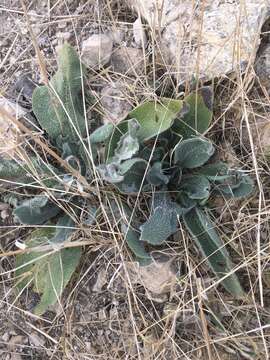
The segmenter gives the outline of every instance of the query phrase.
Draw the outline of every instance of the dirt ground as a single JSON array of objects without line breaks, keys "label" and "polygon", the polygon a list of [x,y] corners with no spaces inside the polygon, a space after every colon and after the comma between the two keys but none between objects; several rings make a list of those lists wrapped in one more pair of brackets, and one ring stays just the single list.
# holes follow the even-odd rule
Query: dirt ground
[{"label": "dirt ground", "polygon": [[[15,226],[10,208],[1,212],[0,265],[1,278],[0,287],[0,359],[6,360],[115,359],[177,359],[194,360],[201,359],[218,360],[267,359],[270,352],[270,298],[269,205],[270,198],[269,163],[260,143],[260,122],[269,122],[270,104],[269,95],[249,68],[241,82],[237,76],[216,80],[214,84],[215,91],[214,124],[210,136],[216,143],[220,158],[249,171],[253,178],[260,184],[252,197],[243,201],[213,202],[212,206],[216,216],[216,224],[224,240],[230,239],[230,250],[234,263],[239,264],[239,276],[249,296],[249,301],[236,301],[220,286],[215,285],[215,279],[190,238],[179,234],[169,242],[167,250],[161,249],[162,256],[170,256],[177,281],[163,294],[154,297],[143,285],[132,280],[129,270],[131,261],[129,253],[119,238],[91,239],[93,245],[85,247],[81,264],[59,303],[40,317],[33,315],[32,310],[38,300],[38,296],[29,289],[18,295],[15,289],[14,276],[14,258],[6,253],[17,249],[15,245],[16,240],[25,238],[27,230]],[[101,32],[114,33],[114,37],[120,36],[120,43],[137,49],[132,34],[132,25],[137,16],[121,1],[38,0],[26,2],[29,19],[39,47],[45,59],[48,73],[53,74],[56,68],[56,47],[66,41],[79,49],[83,41],[92,34]],[[40,83],[40,69],[20,1],[16,0],[2,0],[0,6],[0,94],[24,107],[31,116],[31,100],[16,90],[18,82],[24,74],[31,74],[33,81]],[[95,99],[99,99],[103,87],[109,83],[121,81],[131,105],[153,94],[153,81],[160,86],[158,92],[179,91],[170,74],[164,69],[152,66],[153,49],[149,33],[150,44],[144,56],[150,59],[147,70],[135,79],[113,71],[89,73],[88,84]],[[88,108],[89,121],[94,121],[96,114]],[[0,207],[4,200],[5,191],[0,187]],[[262,46],[269,40],[265,34]],[[201,291],[210,287],[206,292]]]}]

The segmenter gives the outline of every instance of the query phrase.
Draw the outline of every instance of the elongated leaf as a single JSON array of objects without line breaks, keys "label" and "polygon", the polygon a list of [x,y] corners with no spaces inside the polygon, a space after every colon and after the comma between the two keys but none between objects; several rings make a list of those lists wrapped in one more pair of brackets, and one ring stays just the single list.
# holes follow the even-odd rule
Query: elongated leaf
[{"label": "elongated leaf", "polygon": [[192,138],[180,142],[175,149],[174,156],[174,162],[183,168],[191,169],[199,167],[206,163],[214,153],[215,150],[212,143],[201,138]]},{"label": "elongated leaf", "polygon": [[175,122],[173,127],[173,131],[184,138],[189,138],[196,135],[204,133],[208,128],[212,119],[212,90],[208,87],[204,87],[197,92],[191,94],[184,99],[184,104],[188,107],[188,111],[184,114],[182,118],[177,118]]},{"label": "elongated leaf", "polygon": [[94,144],[99,143],[105,142],[111,135],[113,131],[114,127],[115,126],[111,123],[107,123],[109,124],[105,124],[96,129],[90,136],[90,142]]},{"label": "elongated leaf", "polygon": [[64,142],[78,142],[79,138],[76,133],[76,129],[83,139],[86,134],[86,124],[83,111],[83,97],[81,96],[82,88],[82,76],[84,71],[84,67],[80,62],[79,58],[75,50],[67,44],[64,44],[59,52],[58,61],[58,70],[51,80],[49,86],[45,86],[37,87],[34,91],[32,99],[33,109],[38,121],[43,129],[47,132],[51,140],[55,142],[61,143],[60,136]]},{"label": "elongated leaf", "polygon": [[187,176],[183,176],[181,185],[179,190],[185,192],[189,198],[199,200],[206,199],[209,197],[210,193],[210,184],[208,180],[205,176],[201,175],[185,175]]},{"label": "elongated leaf", "polygon": [[[214,227],[214,226],[202,210],[198,208],[195,208],[184,215],[184,221],[187,228],[193,237],[203,254],[206,258],[211,268],[220,279],[232,271],[233,267],[228,254],[221,241]],[[235,273],[225,278],[222,282],[227,291],[237,298],[242,298],[245,294]]]},{"label": "elongated leaf", "polygon": [[47,196],[41,195],[42,196],[37,196],[28,200],[26,200],[20,205],[15,208],[14,214],[17,218],[22,224],[37,225],[42,224],[52,218],[56,216],[61,210],[58,206],[51,202]]},{"label": "elongated leaf", "polygon": [[143,242],[139,240],[139,233],[130,228],[127,230],[122,227],[122,231],[125,233],[126,239],[127,244],[130,249],[137,258],[151,260],[151,256],[146,252],[145,247]]},{"label": "elongated leaf", "polygon": [[15,274],[18,278],[18,287],[20,290],[30,283],[34,284],[34,290],[38,292],[41,296],[41,298],[34,310],[35,314],[41,315],[47,310],[50,305],[54,305],[60,298],[61,294],[68,283],[78,264],[81,256],[81,248],[68,248],[53,252],[48,253],[44,252],[31,251],[32,247],[48,244],[50,238],[54,236],[56,230],[43,228],[33,232],[26,242],[30,252],[18,255],[16,258],[16,270]]}]

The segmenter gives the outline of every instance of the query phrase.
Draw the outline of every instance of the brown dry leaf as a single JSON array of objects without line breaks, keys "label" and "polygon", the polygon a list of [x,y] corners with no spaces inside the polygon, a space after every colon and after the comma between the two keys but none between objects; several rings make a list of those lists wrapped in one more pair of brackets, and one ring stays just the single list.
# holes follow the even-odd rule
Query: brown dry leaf
[{"label": "brown dry leaf", "polygon": [[162,258],[156,259],[149,265],[145,266],[141,266],[136,262],[128,263],[128,268],[130,275],[132,283],[137,283],[143,285],[147,291],[150,298],[156,301],[161,302],[166,301],[167,297],[166,293],[169,293],[176,283],[177,279],[177,274],[172,264],[174,259],[165,256]]},{"label": "brown dry leaf", "polygon": [[[7,158],[14,157],[17,145],[19,145],[21,132],[15,125],[11,123],[9,119],[3,115],[0,115],[0,157]],[[3,97],[0,97],[0,109],[2,108],[7,112],[13,117],[17,119],[23,117],[27,112],[20,106],[8,100]]]}]

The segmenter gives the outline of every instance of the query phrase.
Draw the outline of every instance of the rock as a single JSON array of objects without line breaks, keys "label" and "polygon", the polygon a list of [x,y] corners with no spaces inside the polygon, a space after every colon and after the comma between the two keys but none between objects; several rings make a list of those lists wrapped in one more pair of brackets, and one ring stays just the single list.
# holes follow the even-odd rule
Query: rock
[{"label": "rock", "polygon": [[133,24],[133,34],[135,42],[137,45],[143,48],[145,48],[147,44],[147,39],[146,34],[141,21],[141,20],[140,16]]},{"label": "rock", "polygon": [[[18,128],[11,122],[7,116],[0,114],[0,149],[1,157],[5,158],[9,158],[14,156],[16,147],[19,145],[20,139],[20,132]],[[26,114],[26,110],[17,104],[12,102],[5,98],[0,97],[0,110],[4,109],[8,114],[17,119],[22,117]]]},{"label": "rock", "polygon": [[142,50],[140,49],[129,47],[120,47],[113,52],[111,59],[112,69],[117,73],[123,74],[127,76],[133,76],[137,77],[143,75],[144,71],[144,55]]},{"label": "rock", "polygon": [[103,34],[95,34],[90,36],[87,40],[83,41],[82,46],[82,59],[86,66],[95,70],[100,68],[106,65],[110,60],[113,46],[113,42],[110,36]]},{"label": "rock", "polygon": [[167,293],[169,293],[176,283],[177,279],[177,274],[173,266],[173,259],[165,255],[161,255],[160,257],[155,259],[150,265],[144,266],[139,266],[137,262],[129,263],[128,270],[130,274],[132,283],[138,283],[144,286],[148,293],[149,297],[155,301],[160,302],[166,301],[167,297]]},{"label": "rock", "polygon": [[101,269],[98,273],[98,275],[95,283],[92,289],[93,292],[100,292],[102,291],[102,287],[106,284],[107,280],[106,273],[107,275],[106,269]]},{"label": "rock", "polygon": [[257,75],[261,85],[265,87],[270,94],[270,43],[265,46],[257,60],[255,64],[255,69],[256,75]]},{"label": "rock", "polygon": [[188,0],[179,1],[175,0],[136,0],[131,2],[135,8],[148,22],[155,29],[160,29],[161,37],[161,49],[165,64],[170,65],[175,76],[179,83],[189,80],[194,76],[207,80],[235,71],[244,70],[249,62],[253,62],[260,42],[260,32],[263,24],[269,15],[270,4],[260,0],[246,0],[244,6],[241,0],[228,1],[208,0],[196,2]]},{"label": "rock", "polygon": [[100,100],[104,114],[103,118],[103,122],[106,123],[110,122],[117,123],[121,120],[126,117],[126,116],[132,108],[132,106],[127,100],[127,88],[119,82],[111,84],[102,89],[101,94],[101,100]]}]

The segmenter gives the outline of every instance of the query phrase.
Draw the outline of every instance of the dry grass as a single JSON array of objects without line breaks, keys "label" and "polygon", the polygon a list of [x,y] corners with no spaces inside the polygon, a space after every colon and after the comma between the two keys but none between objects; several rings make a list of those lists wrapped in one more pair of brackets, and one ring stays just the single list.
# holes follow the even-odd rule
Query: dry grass
[{"label": "dry grass", "polygon": [[[99,223],[87,229],[77,220],[77,238],[66,246],[84,245],[85,253],[80,268],[59,304],[44,317],[38,318],[30,312],[36,300],[30,290],[25,290],[19,300],[14,290],[14,254],[22,251],[13,246],[17,239],[25,240],[29,229],[6,222],[2,225],[0,263],[1,275],[0,298],[0,336],[12,331],[23,336],[12,347],[5,338],[0,339],[1,359],[19,353],[26,359],[182,359],[190,360],[203,359],[215,360],[236,359],[269,359],[270,307],[269,204],[270,195],[269,178],[269,163],[260,145],[258,134],[260,130],[257,119],[268,121],[270,109],[269,96],[257,80],[251,63],[244,76],[237,74],[214,83],[216,97],[214,122],[209,134],[216,143],[220,156],[250,172],[257,185],[255,194],[247,200],[212,204],[217,227],[223,239],[228,245],[242,283],[248,295],[247,301],[235,301],[219,285],[192,241],[182,228],[176,242],[170,242],[164,251],[173,256],[180,276],[177,285],[172,288],[165,302],[161,303],[149,299],[144,288],[132,281],[128,266],[130,258],[120,231],[112,216],[106,212],[104,201],[100,196],[94,197],[102,212]],[[121,1],[84,1],[80,13],[76,13],[76,2],[62,0],[45,2],[42,12],[35,2],[28,3],[24,9],[19,2],[9,0],[0,5],[0,19],[10,18],[10,28],[3,29],[0,39],[9,39],[7,50],[0,62],[1,79],[0,92],[15,97],[11,90],[17,74],[26,70],[31,72],[35,79],[46,78],[45,68],[49,71],[48,76],[55,70],[55,34],[64,21],[72,34],[71,41],[79,50],[81,42],[93,28],[100,31],[124,29],[127,38],[131,32],[134,16]],[[140,103],[142,99],[157,99],[156,90],[161,95],[170,93],[177,97],[181,95],[171,74],[171,70],[158,55],[159,34],[146,26],[150,43],[144,55],[145,65],[143,72],[135,77],[123,75],[106,69],[92,74],[87,81],[95,101],[92,107],[86,109],[86,121],[107,111],[101,105],[100,87],[121,80],[125,97],[133,105]],[[17,150],[16,157],[28,161],[25,144],[46,161],[48,154],[57,161],[61,161],[38,131],[34,134],[27,130],[15,118],[16,125],[20,127],[26,135]],[[100,186],[100,179],[96,178],[90,188],[86,187],[83,195],[88,199],[93,188],[97,195],[104,190]],[[25,17],[25,13],[36,8],[36,21]],[[9,192],[22,192],[23,184],[14,184]],[[135,210],[141,206],[138,198],[130,202]],[[101,285],[99,291],[92,291],[97,278]],[[39,187],[51,193],[50,189],[44,189],[43,182],[39,181]],[[39,343],[33,340],[33,336],[43,340]],[[65,205],[65,210],[72,213],[72,209]],[[78,190],[71,187],[70,192]]]}]

